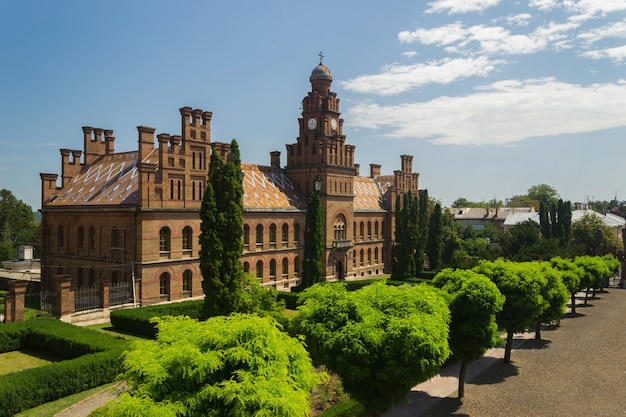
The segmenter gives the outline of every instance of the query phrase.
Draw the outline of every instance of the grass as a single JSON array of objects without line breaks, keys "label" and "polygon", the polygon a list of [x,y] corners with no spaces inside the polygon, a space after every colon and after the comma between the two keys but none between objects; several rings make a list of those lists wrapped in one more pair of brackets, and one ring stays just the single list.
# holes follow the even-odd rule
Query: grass
[{"label": "grass", "polygon": [[111,387],[117,383],[111,383],[106,385],[98,387],[92,389],[68,396],[52,402],[46,403],[36,407],[15,415],[15,417],[47,417],[52,416],[61,411],[79,402]]},{"label": "grass", "polygon": [[39,352],[31,352],[13,351],[0,354],[0,376],[14,372],[18,372],[27,369],[34,368],[48,364],[56,360],[55,358],[47,357]]},{"label": "grass", "polygon": [[128,333],[117,330],[112,326],[110,322],[105,323],[96,324],[85,326],[87,328],[98,331],[105,334],[115,337],[121,338],[132,341],[133,340],[147,340],[146,338],[138,336]]}]

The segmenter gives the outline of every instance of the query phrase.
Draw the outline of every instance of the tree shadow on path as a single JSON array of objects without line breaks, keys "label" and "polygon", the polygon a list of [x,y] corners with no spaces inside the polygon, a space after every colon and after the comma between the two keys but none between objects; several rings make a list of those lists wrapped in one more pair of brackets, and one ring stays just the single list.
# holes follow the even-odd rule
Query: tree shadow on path
[{"label": "tree shadow on path", "polygon": [[471,380],[466,382],[466,384],[477,385],[487,385],[500,383],[511,377],[517,376],[519,374],[518,367],[513,362],[507,364],[500,360],[494,364]]}]

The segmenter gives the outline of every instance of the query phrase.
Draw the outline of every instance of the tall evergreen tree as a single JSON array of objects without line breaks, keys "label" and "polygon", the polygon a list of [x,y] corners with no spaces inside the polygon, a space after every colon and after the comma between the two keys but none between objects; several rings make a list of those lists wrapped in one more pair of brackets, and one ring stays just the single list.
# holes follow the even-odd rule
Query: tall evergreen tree
[{"label": "tall evergreen tree", "polygon": [[543,237],[547,239],[551,238],[551,226],[549,218],[548,209],[544,203],[540,201],[539,212],[539,216],[541,233]]},{"label": "tall evergreen tree", "polygon": [[425,255],[428,238],[430,216],[428,192],[425,188],[419,194],[419,206],[417,212],[417,222],[418,240],[416,243],[414,254],[416,271],[415,277],[423,270]]},{"label": "tall evergreen tree", "polygon": [[307,212],[306,227],[304,235],[304,267],[302,288],[306,288],[316,283],[319,283],[323,275],[323,257],[325,244],[324,239],[324,214],[318,191],[310,194],[307,205]]},{"label": "tall evergreen tree", "polygon": [[430,228],[428,236],[427,254],[429,259],[430,269],[437,270],[441,268],[443,248],[443,226],[441,205],[437,203],[430,218]]},{"label": "tall evergreen tree", "polygon": [[205,294],[203,313],[204,317],[230,314],[240,309],[244,287],[243,268],[240,261],[243,251],[242,237],[243,233],[243,178],[238,143],[233,139],[226,165],[216,153],[212,152],[207,187],[201,208],[200,265],[203,277],[202,287]]},{"label": "tall evergreen tree", "polygon": [[416,276],[414,253],[418,237],[417,230],[417,211],[418,209],[417,198],[412,196],[411,192],[407,192],[402,196],[398,195],[396,199],[396,212],[395,237],[394,244],[392,248],[393,259],[392,268],[392,278],[395,280],[405,280]]}]

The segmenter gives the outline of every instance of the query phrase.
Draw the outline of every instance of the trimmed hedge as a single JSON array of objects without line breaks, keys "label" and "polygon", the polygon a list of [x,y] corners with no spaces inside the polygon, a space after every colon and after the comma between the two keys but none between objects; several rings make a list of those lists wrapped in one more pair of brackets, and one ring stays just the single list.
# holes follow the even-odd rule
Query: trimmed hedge
[{"label": "trimmed hedge", "polygon": [[204,300],[189,301],[130,309],[123,309],[112,311],[110,315],[110,320],[113,327],[117,330],[152,339],[155,339],[157,333],[156,324],[150,321],[153,317],[176,316],[187,316],[198,320],[201,316]]},{"label": "trimmed hedge", "polygon": [[333,407],[321,413],[318,417],[353,417],[364,416],[365,412],[362,405],[358,402],[354,400],[348,400]]},{"label": "trimmed hedge", "polygon": [[49,318],[16,323],[10,323],[0,326],[0,352],[5,352],[26,349],[44,351],[64,361],[9,374],[0,377],[0,417],[11,416],[17,413],[60,398],[114,381],[121,371],[122,353],[129,343],[125,340],[109,336],[93,330],[75,326]]},{"label": "trimmed hedge", "polygon": [[282,300],[285,301],[285,308],[288,309],[295,310],[297,307],[298,303],[299,293],[286,292],[280,291],[277,295],[278,300]]}]

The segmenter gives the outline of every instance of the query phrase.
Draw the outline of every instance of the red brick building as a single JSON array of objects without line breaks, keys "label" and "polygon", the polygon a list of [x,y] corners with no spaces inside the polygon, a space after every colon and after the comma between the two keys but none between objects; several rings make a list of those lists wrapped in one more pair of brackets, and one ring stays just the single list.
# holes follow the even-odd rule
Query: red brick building
[{"label": "red brick building", "polygon": [[[83,126],[83,151],[61,149],[62,164],[60,186],[57,174],[42,174],[42,280],[49,283],[54,275],[69,274],[75,287],[93,287],[103,280],[114,282],[134,282],[137,301],[146,304],[202,295],[198,253],[199,213],[206,181],[210,152],[219,152],[224,158],[230,145],[211,141],[211,112],[184,107],[180,109],[181,135],[157,134],[152,127],[138,126],[138,150],[115,154],[113,131]],[[371,164],[369,177],[360,176],[358,165],[354,163],[355,146],[346,143],[337,95],[331,91],[332,74],[321,62],[310,74],[311,89],[302,101],[302,116],[298,120],[298,135],[296,143],[286,145],[287,164],[281,168],[279,151],[271,152],[269,166],[242,164],[244,175],[244,253],[242,259],[245,270],[256,275],[263,283],[282,290],[298,284],[307,260],[302,258],[307,196],[318,188],[326,218],[324,267],[326,280],[332,281],[374,276],[389,272],[395,196],[406,191],[418,192],[418,174],[412,171],[412,156],[401,155],[401,169],[388,176],[380,176],[380,165]]]}]

